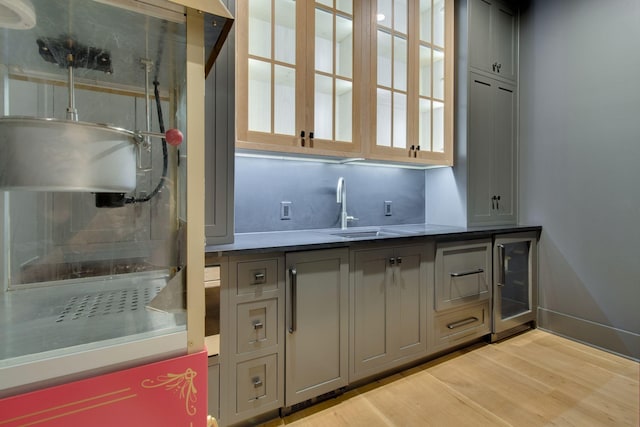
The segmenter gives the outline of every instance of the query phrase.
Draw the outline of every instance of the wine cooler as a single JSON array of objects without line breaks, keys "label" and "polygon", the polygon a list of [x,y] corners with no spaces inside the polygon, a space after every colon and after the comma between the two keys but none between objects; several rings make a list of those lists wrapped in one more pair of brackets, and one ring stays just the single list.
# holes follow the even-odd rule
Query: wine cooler
[{"label": "wine cooler", "polygon": [[519,233],[499,235],[494,239],[493,270],[493,306],[492,333],[491,340],[496,341],[514,333],[535,326],[537,307],[537,233]]}]

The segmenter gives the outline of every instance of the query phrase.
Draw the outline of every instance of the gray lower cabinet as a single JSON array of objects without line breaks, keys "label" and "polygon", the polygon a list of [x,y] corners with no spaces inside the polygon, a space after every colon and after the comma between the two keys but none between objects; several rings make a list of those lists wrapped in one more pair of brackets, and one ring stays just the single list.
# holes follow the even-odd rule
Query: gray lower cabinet
[{"label": "gray lower cabinet", "polygon": [[285,373],[286,395],[285,402],[288,407],[348,385],[348,285],[349,253],[347,248],[286,253],[286,362]]},{"label": "gray lower cabinet", "polygon": [[433,243],[393,247],[379,246],[375,248],[352,251],[352,261],[350,293],[350,312],[351,346],[350,381],[358,380],[411,361],[426,355],[427,349],[427,323],[426,316],[428,279],[433,273],[427,274],[433,263]]},{"label": "gray lower cabinet", "polygon": [[265,254],[263,255],[245,255],[231,258],[221,264],[221,363],[221,425],[231,425],[239,423],[253,423],[265,414],[284,406],[284,256],[280,254]]},{"label": "gray lower cabinet", "polygon": [[430,335],[429,352],[433,353],[451,348],[490,333],[491,329],[492,267],[492,242],[490,238],[465,241],[438,242],[436,247],[435,266],[434,301],[430,311]]}]

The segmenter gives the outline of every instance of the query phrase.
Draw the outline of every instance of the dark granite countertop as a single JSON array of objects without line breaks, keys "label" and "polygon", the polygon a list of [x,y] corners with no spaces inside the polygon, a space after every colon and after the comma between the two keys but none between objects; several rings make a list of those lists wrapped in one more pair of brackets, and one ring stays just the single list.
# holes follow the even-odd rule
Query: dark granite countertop
[{"label": "dark granite countertop", "polygon": [[500,233],[508,233],[532,231],[540,231],[542,226],[530,225],[512,225],[490,226],[460,227],[424,224],[359,227],[351,227],[346,230],[341,230],[337,228],[247,233],[236,234],[234,243],[219,245],[209,245],[205,247],[206,254],[215,256],[273,252],[280,252],[345,247],[370,241],[391,240],[405,241],[428,237],[439,240],[454,240],[478,238]]}]

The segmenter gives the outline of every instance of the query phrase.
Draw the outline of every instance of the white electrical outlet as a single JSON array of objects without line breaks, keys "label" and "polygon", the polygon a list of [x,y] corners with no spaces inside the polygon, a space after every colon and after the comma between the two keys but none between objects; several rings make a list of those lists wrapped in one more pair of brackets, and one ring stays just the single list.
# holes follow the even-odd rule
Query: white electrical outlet
[{"label": "white electrical outlet", "polygon": [[280,208],[280,219],[283,220],[290,220],[291,218],[291,202],[289,201],[281,201]]},{"label": "white electrical outlet", "polygon": [[384,215],[387,216],[392,216],[392,201],[384,201]]}]

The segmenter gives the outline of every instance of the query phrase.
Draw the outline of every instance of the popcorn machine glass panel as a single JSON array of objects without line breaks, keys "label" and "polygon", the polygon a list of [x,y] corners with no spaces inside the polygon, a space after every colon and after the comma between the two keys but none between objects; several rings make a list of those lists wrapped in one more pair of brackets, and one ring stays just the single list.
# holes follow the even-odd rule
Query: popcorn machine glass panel
[{"label": "popcorn machine glass panel", "polygon": [[[186,346],[186,313],[178,243],[181,226],[181,178],[180,149],[162,136],[169,128],[185,129],[185,78],[186,27],[183,7],[165,1],[153,0],[145,3],[128,0],[18,0],[10,3],[15,10],[0,10],[0,148],[3,158],[0,162],[0,268],[2,283],[0,290],[0,389],[11,389],[12,368],[27,363],[44,363],[58,356],[114,348],[130,342],[145,340],[166,354],[184,353]],[[127,360],[150,357],[146,352],[127,355]],[[132,178],[121,186],[122,177]]]}]

